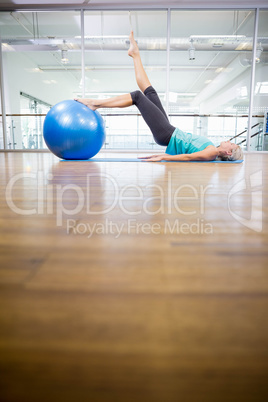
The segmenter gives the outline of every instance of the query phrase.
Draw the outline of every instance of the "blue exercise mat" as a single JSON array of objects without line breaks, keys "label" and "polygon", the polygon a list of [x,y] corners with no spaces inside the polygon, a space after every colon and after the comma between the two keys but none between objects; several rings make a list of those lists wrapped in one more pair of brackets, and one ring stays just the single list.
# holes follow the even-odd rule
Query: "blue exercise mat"
[{"label": "blue exercise mat", "polygon": [[[147,160],[135,158],[90,158],[92,159],[82,160],[60,160],[63,162],[82,162],[131,162],[148,162]],[[166,162],[170,163],[171,162],[175,163],[179,162],[202,163],[242,163],[243,161],[244,160],[226,161],[217,160],[209,161],[163,161],[158,161],[160,162]],[[153,163],[157,163],[159,162],[155,162]]]}]

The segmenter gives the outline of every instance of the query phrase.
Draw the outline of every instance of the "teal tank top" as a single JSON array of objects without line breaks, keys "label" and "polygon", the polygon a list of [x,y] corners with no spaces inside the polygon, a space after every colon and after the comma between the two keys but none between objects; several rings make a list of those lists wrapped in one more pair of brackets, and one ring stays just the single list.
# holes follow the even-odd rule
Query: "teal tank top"
[{"label": "teal tank top", "polygon": [[189,154],[201,151],[205,149],[208,145],[214,145],[207,137],[203,136],[198,136],[190,133],[186,133],[177,128],[176,128],[173,133],[168,145],[166,149],[166,153],[172,155],[185,154]]}]

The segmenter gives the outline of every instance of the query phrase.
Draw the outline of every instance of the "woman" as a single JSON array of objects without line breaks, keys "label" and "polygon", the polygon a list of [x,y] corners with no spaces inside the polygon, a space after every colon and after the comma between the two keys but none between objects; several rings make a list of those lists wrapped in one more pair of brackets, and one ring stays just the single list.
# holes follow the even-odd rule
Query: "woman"
[{"label": "woman", "polygon": [[171,125],[155,90],[152,86],[144,69],[142,64],[138,46],[134,38],[133,32],[130,33],[130,47],[128,51],[128,55],[133,58],[136,78],[137,83],[141,91],[137,91],[111,98],[102,100],[92,99],[74,99],[84,104],[93,110],[100,108],[124,108],[135,104],[138,109],[151,130],[156,143],[162,146],[167,146],[166,153],[159,155],[154,155],[141,158],[153,162],[165,160],[170,161],[211,161],[216,159],[229,160],[234,160],[243,159],[243,152],[239,146],[229,141],[223,141],[218,148],[206,137],[202,136],[198,136],[183,132]]}]

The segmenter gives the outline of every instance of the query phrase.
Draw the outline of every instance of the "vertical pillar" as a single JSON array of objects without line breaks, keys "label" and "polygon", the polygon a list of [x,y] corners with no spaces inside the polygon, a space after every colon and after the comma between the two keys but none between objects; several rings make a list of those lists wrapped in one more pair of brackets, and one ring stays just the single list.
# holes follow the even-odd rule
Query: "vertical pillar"
[{"label": "vertical pillar", "polygon": [[171,20],[171,12],[170,8],[168,8],[167,13],[167,44],[166,70],[166,110],[167,116],[169,113],[169,96],[170,76],[170,40]]},{"label": "vertical pillar", "polygon": [[3,66],[2,47],[2,41],[0,36],[0,78],[1,98],[1,104],[2,118],[3,138],[4,149],[7,149],[7,139],[6,120],[5,99],[4,92],[4,83]]},{"label": "vertical pillar", "polygon": [[247,136],[247,151],[250,151],[251,133],[252,120],[254,95],[255,79],[256,56],[257,41],[258,33],[259,13],[259,9],[258,7],[255,11],[254,32],[253,43],[252,56],[251,73],[250,90],[249,111],[248,121]]},{"label": "vertical pillar", "polygon": [[84,11],[82,8],[81,13],[81,65],[82,77],[81,75],[82,81],[82,98],[85,98],[85,58],[84,33]]}]

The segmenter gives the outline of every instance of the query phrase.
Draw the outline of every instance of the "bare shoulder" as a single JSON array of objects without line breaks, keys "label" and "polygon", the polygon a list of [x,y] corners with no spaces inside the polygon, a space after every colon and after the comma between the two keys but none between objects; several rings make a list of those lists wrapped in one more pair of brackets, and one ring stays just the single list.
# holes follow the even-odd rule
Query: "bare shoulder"
[{"label": "bare shoulder", "polygon": [[213,145],[209,145],[205,148],[203,149],[205,150],[210,149],[213,150],[211,149],[216,150],[216,147]]},{"label": "bare shoulder", "polygon": [[204,151],[209,152],[207,153],[218,155],[218,153],[217,148],[213,145],[208,145],[205,149],[204,147]]},{"label": "bare shoulder", "polygon": [[204,160],[214,160],[218,156],[218,152],[216,147],[212,145],[208,145],[203,151],[201,151],[204,158]]}]

